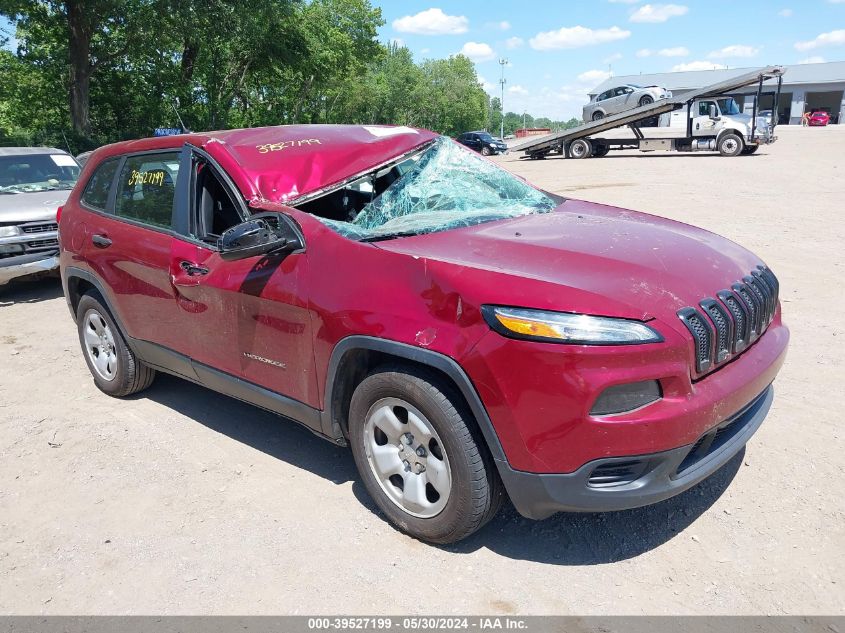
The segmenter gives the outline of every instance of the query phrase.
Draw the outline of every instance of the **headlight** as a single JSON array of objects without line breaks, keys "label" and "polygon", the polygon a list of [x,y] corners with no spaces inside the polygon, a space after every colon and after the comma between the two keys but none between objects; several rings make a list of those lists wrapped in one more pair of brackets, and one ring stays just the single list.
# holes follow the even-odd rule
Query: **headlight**
[{"label": "headlight", "polygon": [[486,321],[491,328],[507,337],[559,343],[597,345],[618,345],[660,342],[664,340],[659,333],[641,322],[625,319],[546,311],[494,306],[482,306],[482,313]]},{"label": "headlight", "polygon": [[20,229],[16,226],[7,226],[3,227],[0,227],[0,237],[10,237],[20,235],[21,233]]}]

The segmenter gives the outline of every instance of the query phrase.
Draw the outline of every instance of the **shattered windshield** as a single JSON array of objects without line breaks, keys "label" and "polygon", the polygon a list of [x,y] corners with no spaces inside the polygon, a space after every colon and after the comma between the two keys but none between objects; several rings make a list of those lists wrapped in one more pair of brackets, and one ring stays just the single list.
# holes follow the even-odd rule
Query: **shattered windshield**
[{"label": "shattered windshield", "polygon": [[[364,177],[342,190],[342,197],[335,202],[337,207],[341,201],[348,220],[344,221],[328,217],[321,211],[330,207],[330,201],[322,198],[301,207],[341,234],[352,239],[368,241],[400,236],[428,233],[531,214],[549,212],[561,203],[512,174],[445,137],[440,137],[419,153],[405,158],[394,165]],[[358,209],[350,206],[349,201],[353,194],[365,196],[366,202]],[[379,192],[379,185],[387,178],[392,183]]]},{"label": "shattered windshield", "polygon": [[0,156],[0,194],[9,194],[57,190],[71,190],[76,183],[80,172],[79,166],[71,156],[64,154],[26,154],[24,155]]}]

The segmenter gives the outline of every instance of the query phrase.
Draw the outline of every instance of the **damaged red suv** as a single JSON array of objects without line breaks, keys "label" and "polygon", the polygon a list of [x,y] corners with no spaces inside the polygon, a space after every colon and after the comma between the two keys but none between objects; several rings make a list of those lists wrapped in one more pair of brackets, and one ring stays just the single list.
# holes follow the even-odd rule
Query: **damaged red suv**
[{"label": "damaged red suv", "polygon": [[538,189],[446,138],[418,129],[372,126],[289,126],[195,134],[118,143],[93,153],[60,216],[61,270],[65,293],[94,382],[104,393],[119,397],[145,390],[161,370],[288,417],[336,444],[350,446],[363,483],[387,518],[405,532],[430,542],[449,543],[467,536],[493,517],[507,495],[522,515],[539,520],[559,511],[610,511],[655,503],[687,489],[715,472],[743,447],[762,422],[773,400],[772,384],[787,351],[788,331],[781,321],[777,278],[758,257],[724,238],[687,225],[631,211],[559,197]]}]

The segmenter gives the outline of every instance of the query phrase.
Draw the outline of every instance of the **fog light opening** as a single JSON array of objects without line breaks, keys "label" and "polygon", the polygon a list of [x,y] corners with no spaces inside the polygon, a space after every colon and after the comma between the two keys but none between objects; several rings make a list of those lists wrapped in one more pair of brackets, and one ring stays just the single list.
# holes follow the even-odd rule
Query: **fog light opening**
[{"label": "fog light opening", "polygon": [[661,399],[662,395],[660,384],[657,380],[647,380],[608,387],[602,392],[595,402],[590,412],[592,416],[602,416],[626,413],[640,408]]}]

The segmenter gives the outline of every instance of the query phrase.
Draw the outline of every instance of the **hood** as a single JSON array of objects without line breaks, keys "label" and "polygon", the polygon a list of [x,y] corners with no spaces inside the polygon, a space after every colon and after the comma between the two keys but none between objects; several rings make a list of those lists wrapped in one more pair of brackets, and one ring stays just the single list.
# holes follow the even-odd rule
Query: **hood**
[{"label": "hood", "polygon": [[[582,201],[569,200],[551,213],[526,216],[435,233],[381,242],[377,246],[419,258],[440,261],[491,273],[491,279],[479,283],[475,275],[470,289],[480,303],[496,303],[643,319],[655,317],[676,321],[675,312],[682,307],[693,305],[749,274],[762,261],[739,245],[712,233],[681,223],[645,214]],[[520,284],[504,283],[501,274],[520,279]]]},{"label": "hood", "polygon": [[51,190],[53,191],[32,192],[0,194],[0,223],[20,223],[47,220],[55,220],[58,207],[65,203],[71,191],[67,190]]}]

